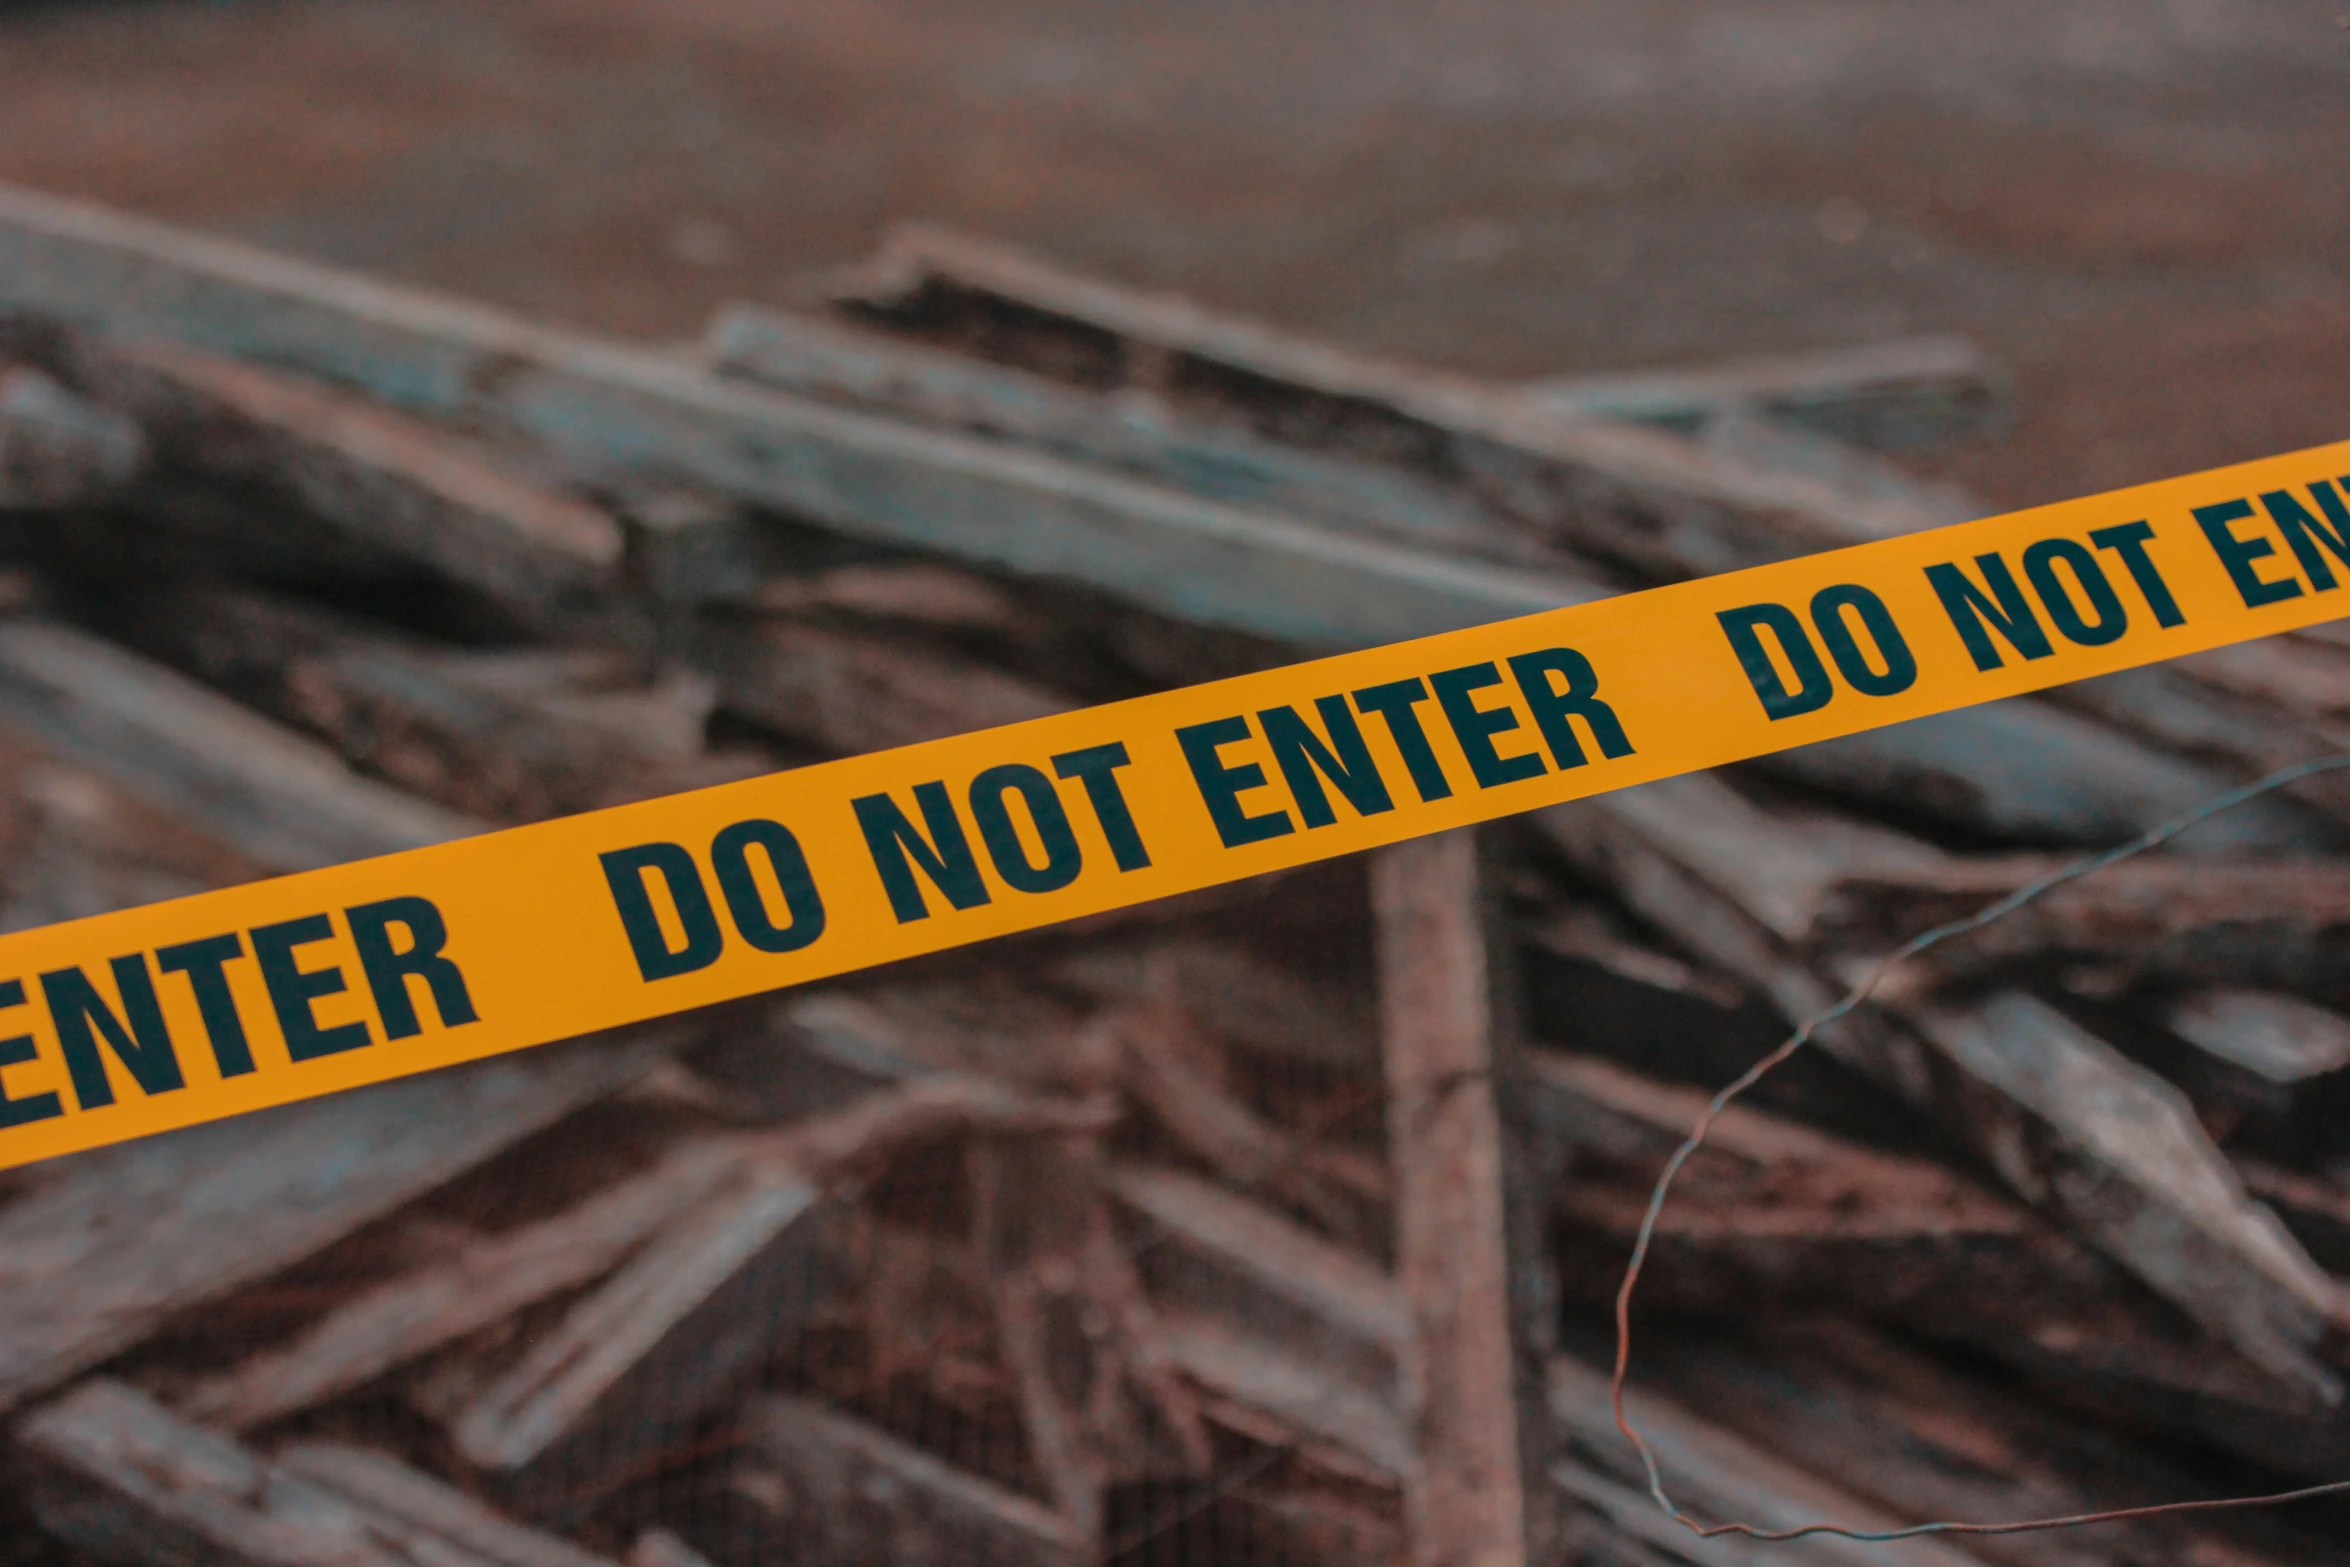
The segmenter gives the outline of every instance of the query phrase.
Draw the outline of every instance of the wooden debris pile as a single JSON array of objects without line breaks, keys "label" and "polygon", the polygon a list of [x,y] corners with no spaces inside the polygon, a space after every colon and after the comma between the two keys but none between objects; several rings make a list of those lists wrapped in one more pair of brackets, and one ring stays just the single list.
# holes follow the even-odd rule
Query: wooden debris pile
[{"label": "wooden debris pile", "polygon": [[[1608,1410],[1605,1312],[1655,1177],[1705,1097],[1901,939],[2266,768],[2343,748],[2350,646],[2323,630],[1852,739],[828,985],[35,1167],[0,1189],[0,1413],[8,1434],[6,1561],[283,1564],[1507,1563],[2313,1567],[2343,1559],[2344,1519],[2312,1510],[1905,1544],[1701,1542],[1660,1517]],[[1910,478],[1884,454],[1986,427],[2000,389],[1965,346],[1938,341],[1689,373],[1503,387],[1370,360],[931,231],[908,231],[801,311],[730,309],[692,355],[608,344],[17,191],[0,191],[0,927],[47,922],[1955,520],[1973,503]],[[2348,1474],[2350,1091],[2350,800],[2336,774],[2261,801],[1935,955],[1725,1118],[1666,1208],[1644,1285],[1632,1404],[1678,1500],[1707,1517],[1863,1526],[2069,1513]]]}]

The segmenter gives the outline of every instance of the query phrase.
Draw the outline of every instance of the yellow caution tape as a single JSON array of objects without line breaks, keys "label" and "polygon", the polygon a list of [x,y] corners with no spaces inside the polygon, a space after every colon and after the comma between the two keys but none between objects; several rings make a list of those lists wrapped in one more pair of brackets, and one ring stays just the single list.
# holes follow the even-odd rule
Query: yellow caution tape
[{"label": "yellow caution tape", "polygon": [[2324,621],[2350,573],[2350,443],[1061,715],[0,937],[0,1168],[610,1028]]}]

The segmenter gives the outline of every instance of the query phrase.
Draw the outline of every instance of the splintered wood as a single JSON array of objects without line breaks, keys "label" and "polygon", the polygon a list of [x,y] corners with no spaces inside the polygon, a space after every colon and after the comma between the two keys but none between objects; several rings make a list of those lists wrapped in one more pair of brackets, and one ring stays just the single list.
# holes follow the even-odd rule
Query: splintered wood
[{"label": "splintered wood", "polygon": [[[1902,943],[2253,774],[2350,745],[2350,636],[2325,628],[1593,800],[844,981],[100,1152],[0,1179],[0,1509],[8,1562],[388,1567],[1258,1567],[2325,1567],[2345,1556],[2341,1522],[2314,1511],[1906,1542],[1701,1540],[1659,1510],[1609,1405],[1610,1305],[1656,1180],[1710,1094]],[[934,229],[899,233],[809,314],[731,306],[693,354],[608,343],[17,190],[0,189],[0,923],[13,929],[1071,708],[1965,518],[1987,508],[1893,459],[2001,419],[2002,376],[1967,343],[1931,338],[1664,371],[1493,384],[1356,354]],[[2350,773],[2310,778],[1916,960],[1716,1124],[1658,1216],[1635,1314],[1630,1403],[1676,1499],[1702,1518],[1869,1528],[2074,1513],[2350,1473],[2350,982]]]}]

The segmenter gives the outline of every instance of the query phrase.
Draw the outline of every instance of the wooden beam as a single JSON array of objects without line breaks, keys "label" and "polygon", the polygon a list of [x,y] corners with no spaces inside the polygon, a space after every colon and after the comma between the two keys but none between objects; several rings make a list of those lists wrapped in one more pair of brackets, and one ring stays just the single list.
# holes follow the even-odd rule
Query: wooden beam
[{"label": "wooden beam", "polygon": [[142,801],[104,775],[44,748],[6,719],[0,717],[0,793],[10,804],[8,815],[14,846],[0,884],[0,929],[23,930],[259,879],[268,871],[217,839]]},{"label": "wooden beam", "polygon": [[1509,980],[1493,971],[1495,950],[1474,832],[1459,831],[1381,849],[1371,861],[1395,1206],[1396,1268],[1410,1319],[1402,1359],[1404,1405],[1419,1463],[1405,1481],[1413,1560],[1425,1567],[1547,1561],[1557,1526],[1546,1475],[1548,1429],[1541,1412],[1540,1368],[1554,1292],[1542,1277],[1542,1178],[1524,1126],[1504,1117],[1520,1071]]},{"label": "wooden beam", "polygon": [[1173,615],[1314,647],[1362,646],[1586,601],[1600,591],[1584,580],[1458,562],[1183,495],[965,437],[913,429],[731,382],[671,356],[533,325],[498,312],[363,279],[18,188],[0,189],[0,306],[37,310],[128,337],[159,338],[348,385],[394,407],[532,438],[581,462],[669,476],[796,515],[856,537],[932,550],[1002,569],[1085,580]]},{"label": "wooden beam", "polygon": [[0,1213],[0,1409],[9,1408],[140,1342],[176,1315],[288,1267],[641,1075],[687,1036],[672,1024],[629,1030],[408,1079],[107,1148],[59,1164],[50,1179]]},{"label": "wooden beam", "polygon": [[1834,486],[1842,492],[1906,510],[1922,519],[1933,518],[1940,524],[1956,524],[1996,514],[1996,508],[1953,485],[1923,479],[1875,453],[1768,415],[1760,410],[1742,407],[1723,410],[1705,419],[1693,432],[1693,441],[1702,452],[1782,473],[1799,475]]},{"label": "wooden beam", "polygon": [[2321,1164],[2337,1146],[2336,1129],[2350,1090],[2350,1017],[2285,993],[2234,987],[2192,987],[2122,995],[2111,990],[2112,976],[2087,965],[2064,973],[2062,990],[2048,993],[2077,1023],[2177,1086],[2186,1095],[2206,1132],[2235,1155],[2265,1157],[2297,1166]]},{"label": "wooden beam", "polygon": [[127,792],[213,836],[268,870],[291,873],[473,835],[487,826],[352,774],[332,752],[270,723],[188,679],[84,633],[54,623],[0,619],[0,714],[49,747],[108,778]]},{"label": "wooden beam", "polygon": [[305,1444],[268,1458],[216,1432],[180,1419],[123,1383],[98,1379],[29,1417],[17,1427],[16,1444],[35,1516],[50,1533],[108,1562],[157,1567],[315,1567],[323,1562],[345,1567],[610,1567],[606,1559],[511,1521],[384,1454],[333,1444]]},{"label": "wooden beam", "polygon": [[151,457],[146,441],[137,424],[81,396],[34,367],[0,361],[0,510],[66,508],[102,502],[118,496],[141,474]]},{"label": "wooden beam", "polygon": [[2204,1052],[2269,1084],[2286,1090],[2331,1079],[2350,1068],[2350,1020],[2340,1013],[2274,992],[2229,988],[2195,988],[2167,996],[2158,1010],[2163,1025]]},{"label": "wooden beam", "polygon": [[752,1401],[744,1416],[756,1464],[773,1467],[742,1476],[735,1488],[752,1526],[730,1551],[708,1546],[730,1563],[817,1559],[843,1567],[1081,1567],[1089,1558],[1085,1538],[1052,1509],[964,1472],[866,1423],[803,1399],[766,1396]]},{"label": "wooden beam", "polygon": [[[2109,846],[2185,812],[2240,782],[2243,774],[2191,762],[2108,725],[2038,699],[2013,698],[1774,753],[1755,762],[1760,770],[1819,791],[1869,803],[1891,815],[1936,820],[1994,841]],[[2177,848],[2190,853],[2336,854],[2350,847],[2350,830],[2311,803],[2279,793],[2258,798],[2184,834]]]},{"label": "wooden beam", "polygon": [[1133,474],[1211,500],[1337,525],[1432,550],[1533,564],[1545,553],[1530,538],[1495,529],[1485,510],[1466,496],[1397,470],[1308,452],[1184,414],[1164,400],[1132,388],[1110,395],[824,319],[740,304],[727,307],[712,322],[705,341],[713,360],[727,372],[825,402],[979,434],[1066,459]]},{"label": "wooden beam", "polygon": [[705,679],[678,675],[651,682],[625,650],[568,650],[561,660],[540,652],[532,669],[510,652],[476,652],[432,643],[282,595],[237,585],[179,582],[109,591],[92,616],[108,634],[334,747],[347,762],[446,808],[498,822],[530,821],[672,793],[751,774],[760,760],[709,754],[701,735],[716,694]]},{"label": "wooden beam", "polygon": [[[1735,1105],[1715,1122],[1707,1142],[1683,1169],[1656,1229],[1640,1296],[1651,1310],[1745,1315],[1760,1310],[1835,1310],[1884,1316],[1980,1314],[1989,1333],[2013,1330],[2018,1297],[2044,1305],[2110,1288],[2116,1277],[2019,1203],[1975,1186],[1937,1163],[1867,1149],[1762,1111]],[[1552,1203],[1567,1249],[1561,1272],[1569,1296],[1596,1306],[1610,1303],[1657,1177],[1707,1103],[1707,1091],[1661,1084],[1594,1057],[1529,1051],[1534,1112],[1567,1147],[1567,1170]]]},{"label": "wooden beam", "polygon": [[647,1169],[550,1218],[470,1244],[444,1260],[436,1261],[345,1299],[287,1343],[270,1347],[198,1383],[174,1402],[193,1419],[232,1432],[248,1430],[316,1406],[511,1316],[514,1312],[602,1277],[658,1230],[740,1169],[743,1152],[739,1136],[692,1137]]},{"label": "wooden beam", "polygon": [[499,1567],[614,1567],[610,1560],[550,1534],[522,1525],[463,1493],[380,1452],[336,1442],[305,1441],[279,1449],[272,1460],[278,1475],[297,1478],[336,1496],[367,1517],[372,1530],[403,1553],[403,1559],[437,1560],[442,1553],[473,1556]]},{"label": "wooden beam", "polygon": [[1666,370],[1562,376],[1518,383],[1518,391],[1535,405],[1567,417],[1629,420],[1689,433],[1726,412],[1751,411],[1837,440],[1880,450],[1913,450],[1983,433],[2005,423],[2008,383],[1978,345],[1960,336],[1931,336],[1736,360]]},{"label": "wooden beam", "polygon": [[415,562],[471,589],[540,631],[594,625],[610,613],[621,579],[624,533],[611,514],[534,477],[475,439],[325,385],[161,341],[119,347],[76,333],[63,338],[58,370],[87,393],[139,421],[162,464],[175,471],[285,500],[353,544]]},{"label": "wooden beam", "polygon": [[[2299,716],[2256,693],[2248,695],[2200,678],[2176,661],[2069,683],[2046,693],[2049,703],[2091,718],[2163,750],[2240,778],[2256,777],[2350,749],[2350,728],[2336,719]],[[2323,812],[2336,821],[2350,821],[2350,777],[2338,772],[2317,774],[2283,787],[2282,794]]]}]

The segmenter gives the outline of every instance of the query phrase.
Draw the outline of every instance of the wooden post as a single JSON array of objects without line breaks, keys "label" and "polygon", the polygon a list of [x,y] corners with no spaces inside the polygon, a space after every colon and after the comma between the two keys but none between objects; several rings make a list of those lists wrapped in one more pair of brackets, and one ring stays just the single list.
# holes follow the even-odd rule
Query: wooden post
[{"label": "wooden post", "polygon": [[1515,1068],[1515,999],[1496,963],[1508,949],[1491,939],[1476,836],[1463,830],[1385,848],[1371,859],[1396,1202],[1396,1265],[1410,1320],[1400,1359],[1404,1404],[1419,1462],[1404,1482],[1413,1567],[1527,1567],[1553,1559],[1558,1516],[1546,1470],[1548,1424],[1541,1378],[1553,1307],[1544,1269],[1538,1174],[1528,1141],[1505,1120],[1506,1078]]}]

